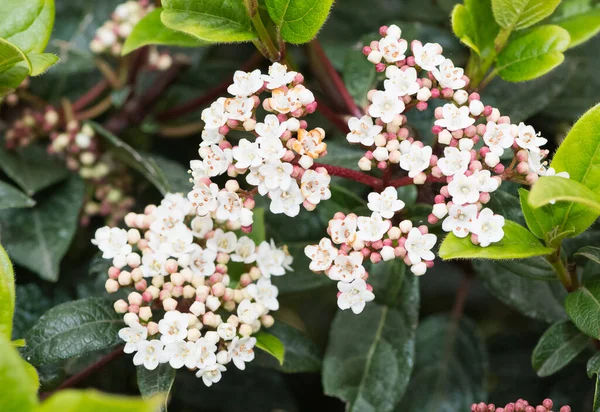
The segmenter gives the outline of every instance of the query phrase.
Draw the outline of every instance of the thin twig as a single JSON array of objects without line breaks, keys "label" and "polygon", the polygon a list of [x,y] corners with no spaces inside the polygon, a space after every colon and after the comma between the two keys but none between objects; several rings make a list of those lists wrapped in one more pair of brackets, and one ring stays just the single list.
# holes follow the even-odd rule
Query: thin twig
[{"label": "thin twig", "polygon": [[347,123],[340,115],[336,113],[321,100],[316,99],[317,103],[317,110],[335,126],[343,133],[346,134],[350,132],[350,130]]},{"label": "thin twig", "polygon": [[[407,176],[399,178],[395,179],[394,179],[387,182],[387,186],[400,187],[409,185],[413,184],[413,178]],[[447,178],[443,177],[435,177],[431,175],[427,175],[427,182],[445,182]]]},{"label": "thin twig", "polygon": [[318,163],[314,163],[311,169],[313,169],[321,167],[327,170],[330,175],[344,178],[358,182],[367,185],[371,187],[375,190],[380,191],[383,189],[383,181],[380,179],[365,173],[342,167],[331,165]]},{"label": "thin twig", "polygon": [[95,118],[99,116],[108,110],[112,107],[112,96],[107,96],[95,105],[88,109],[77,113],[75,113],[75,119],[81,121]]},{"label": "thin twig", "polygon": [[77,112],[81,110],[91,103],[101,95],[108,87],[110,83],[106,79],[102,79],[100,82],[95,85],[87,92],[72,104],[72,107],[75,112]]}]

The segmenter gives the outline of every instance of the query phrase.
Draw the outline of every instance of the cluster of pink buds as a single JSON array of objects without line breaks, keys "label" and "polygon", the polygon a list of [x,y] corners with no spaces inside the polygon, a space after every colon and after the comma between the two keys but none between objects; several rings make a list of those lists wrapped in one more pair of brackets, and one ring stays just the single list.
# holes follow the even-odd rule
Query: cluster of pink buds
[{"label": "cluster of pink buds", "polygon": [[60,119],[57,111],[52,106],[48,106],[43,113],[34,111],[30,109],[25,109],[20,117],[12,123],[5,134],[5,144],[8,149],[15,149],[19,147],[27,146],[37,139],[46,136],[57,127]]},{"label": "cluster of pink buds", "polygon": [[208,386],[219,381],[230,361],[240,370],[254,358],[255,334],[263,327],[269,327],[275,322],[269,312],[279,310],[278,289],[271,282],[271,277],[283,275],[293,260],[285,248],[277,248],[273,242],[258,242],[231,230],[230,222],[215,220],[209,216],[199,216],[194,205],[180,194],[167,194],[159,206],[149,205],[142,214],[129,213],[124,219],[129,230],[105,227],[98,229],[93,241],[103,253],[103,258],[112,260],[105,289],[111,293],[123,288],[134,288],[125,299],[115,301],[114,310],[124,315],[126,326],[118,335],[126,342],[125,353],[134,353],[133,363],[152,370],[162,363],[169,363],[171,367],[178,369],[184,367],[196,371],[196,375]]},{"label": "cluster of pink buds", "polygon": [[149,12],[155,8],[150,0],[131,0],[117,6],[111,17],[111,20],[106,21],[101,27],[97,29],[96,34],[90,43],[90,48],[93,53],[98,54],[108,53],[114,56],[120,56],[122,47],[126,38],[130,35],[135,25]]},{"label": "cluster of pink buds", "polygon": [[[526,400],[520,399],[515,402],[507,404],[503,407],[497,407],[493,404],[486,404],[482,402],[478,404],[473,404],[471,407],[471,412],[553,412],[553,403],[551,399],[545,399],[541,405],[533,406],[529,404]],[[562,406],[559,410],[559,412],[571,412],[571,408],[568,406]]]},{"label": "cluster of pink buds", "polygon": [[[323,141],[325,134],[322,128],[308,130],[306,121],[302,117],[316,110],[316,102],[313,93],[303,86],[303,75],[286,69],[285,65],[274,63],[264,75],[259,69],[248,73],[237,70],[228,91],[233,97],[218,99],[202,112],[202,119],[205,124],[199,151],[200,159],[189,162],[195,186],[187,197],[197,208],[199,215],[216,214],[216,219],[233,221],[240,224],[247,231],[252,222],[253,195],[257,192],[270,198],[270,212],[283,213],[292,217],[298,215],[301,205],[308,210],[313,210],[320,201],[330,198],[329,184],[331,179],[327,171],[315,164],[314,160],[326,154],[327,145]],[[210,179],[226,173],[233,178],[245,174],[246,183],[254,187],[251,191],[242,190],[236,180],[229,180],[222,191]],[[235,147],[225,139],[232,130],[245,131],[251,139],[241,138]],[[257,110],[261,105],[269,113],[261,121],[257,121]],[[268,95],[261,100],[263,92]]]}]

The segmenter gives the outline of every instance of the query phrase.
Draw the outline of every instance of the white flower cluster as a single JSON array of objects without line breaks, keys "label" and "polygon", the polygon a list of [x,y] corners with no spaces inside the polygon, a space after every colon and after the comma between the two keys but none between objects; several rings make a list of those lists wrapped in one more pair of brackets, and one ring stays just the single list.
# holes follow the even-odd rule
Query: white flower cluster
[{"label": "white flower cluster", "polygon": [[[238,222],[245,227],[252,224],[253,193],[257,191],[261,195],[268,195],[271,200],[270,209],[271,213],[283,213],[292,217],[298,215],[301,205],[311,211],[320,201],[331,198],[329,187],[331,178],[324,168],[315,167],[313,160],[325,155],[327,146],[323,141],[325,134],[321,128],[307,130],[306,122],[298,118],[317,109],[314,95],[302,85],[303,77],[296,72],[288,71],[285,65],[274,63],[264,75],[259,69],[252,72],[236,72],[228,91],[234,97],[220,98],[202,112],[202,119],[205,124],[199,151],[200,159],[191,161],[190,166],[195,186],[187,197],[197,208],[198,215],[203,217],[213,212],[217,219]],[[246,183],[256,187],[249,193],[241,189],[235,180],[229,180],[222,191],[210,179],[226,173],[232,178],[246,173]],[[254,137],[250,139],[242,138],[235,147],[226,141],[226,135],[232,130],[243,130]],[[269,112],[260,123],[256,119],[256,110],[261,104],[260,95],[264,91],[270,95],[262,100],[262,107]]]},{"label": "white flower cluster", "polygon": [[[245,369],[245,363],[254,359],[255,333],[263,327],[269,327],[275,322],[269,313],[279,309],[278,290],[271,282],[271,276],[284,275],[292,260],[287,251],[265,241],[257,245],[250,237],[242,236],[231,230],[229,222],[215,221],[209,216],[198,216],[194,205],[180,194],[167,194],[159,206],[149,205],[143,214],[130,213],[124,218],[129,230],[105,227],[98,229],[93,243],[101,250],[103,259],[113,259],[105,286],[108,292],[115,292],[120,288],[133,286],[136,290],[114,304],[116,312],[123,313],[127,325],[118,335],[126,342],[125,353],[135,353],[133,363],[152,370],[162,363],[168,363],[175,369],[184,367],[194,370],[208,387],[219,381],[228,364],[232,362],[239,369]],[[236,262],[237,272],[230,272],[228,262]]]},{"label": "white flower cluster", "polygon": [[[397,189],[388,186],[382,193],[371,192],[368,196],[368,207],[372,212],[371,216],[358,216],[352,213],[347,215],[339,212],[329,221],[328,230],[329,238],[324,238],[316,245],[306,245],[304,252],[311,260],[309,268],[315,272],[324,272],[330,279],[338,281],[338,305],[342,310],[349,309],[358,314],[364,309],[366,303],[374,299],[371,286],[366,283],[368,275],[362,261],[368,257],[373,264],[401,257],[415,275],[423,275],[428,267],[432,266],[435,257],[432,250],[437,240],[435,235],[429,234],[426,226],[415,228],[409,220],[401,221],[398,227],[394,227],[390,219],[406,205],[398,197]],[[339,245],[339,250],[335,245]]]}]

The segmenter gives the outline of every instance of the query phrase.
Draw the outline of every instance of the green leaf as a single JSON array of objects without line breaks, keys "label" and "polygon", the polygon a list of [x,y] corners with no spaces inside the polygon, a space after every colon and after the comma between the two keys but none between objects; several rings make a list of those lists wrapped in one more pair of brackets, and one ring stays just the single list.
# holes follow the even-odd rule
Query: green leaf
[{"label": "green leaf", "polygon": [[569,48],[575,47],[587,41],[600,32],[600,8],[598,5],[592,6],[590,0],[563,0],[561,4],[551,18],[550,22],[560,26],[569,32],[571,39]]},{"label": "green leaf", "polygon": [[361,49],[354,48],[348,51],[345,58],[342,73],[344,82],[351,96],[359,106],[364,106],[368,103],[367,96],[368,91],[372,89],[375,85],[376,79],[376,72],[373,67],[373,64],[368,61],[363,54]]},{"label": "green leaf", "polygon": [[41,278],[54,282],[58,280],[59,272],[59,263],[68,250],[79,223],[79,212],[83,202],[85,186],[82,180],[78,176],[74,176],[46,196],[34,208],[18,209],[12,209],[0,211],[0,237],[14,262],[23,266],[39,274]]},{"label": "green leaf", "polygon": [[594,395],[593,410],[596,411],[600,408],[600,353],[597,353],[589,359],[587,365],[587,373],[589,378],[593,378],[594,373],[596,376],[595,392]]},{"label": "green leaf", "polygon": [[10,185],[1,181],[0,182],[0,210],[14,208],[24,208],[33,207],[36,203],[35,201],[27,196],[17,189]]},{"label": "green leaf", "polygon": [[258,245],[267,239],[266,234],[265,217],[265,212],[263,208],[254,208],[253,211],[253,219],[252,230],[247,236],[254,241],[256,245]]},{"label": "green leaf", "polygon": [[0,392],[0,404],[3,412],[26,412],[33,411],[37,403],[37,395],[38,383],[36,377],[32,373],[30,365],[22,360],[17,351],[3,334],[0,334],[0,386],[2,389]]},{"label": "green leaf", "polygon": [[404,393],[410,378],[415,356],[415,336],[418,319],[419,293],[417,278],[411,274],[406,274],[398,269],[404,264],[397,262],[374,265],[380,272],[372,277],[373,281],[381,275],[386,279],[378,279],[381,286],[389,284],[389,289],[385,290],[374,284],[375,296],[382,295],[382,300],[392,305],[377,302],[369,302],[358,316],[350,311],[339,311],[336,315],[330,330],[329,341],[323,362],[322,381],[326,394],[340,398],[349,403],[347,411],[392,411]]},{"label": "green leaf", "polygon": [[164,395],[164,401],[160,408],[161,412],[166,412],[168,404],[168,396],[172,388],[176,374],[176,369],[172,368],[168,363],[161,364],[154,370],[149,370],[142,366],[138,366],[136,369],[137,373],[137,381],[139,389],[143,399],[148,400],[157,395]]},{"label": "green leaf", "polygon": [[22,50],[21,50],[15,45],[8,41],[4,39],[0,38],[0,74],[8,70],[14,66],[19,63],[24,63],[30,66],[30,63],[27,57]]},{"label": "green leaf", "polygon": [[567,49],[570,42],[569,32],[558,26],[546,25],[537,27],[512,41],[499,53],[497,60],[496,71],[505,80],[513,82],[519,82],[531,80],[544,75],[563,62],[564,58],[563,52]]},{"label": "green leaf", "polygon": [[0,336],[3,336],[6,340],[10,340],[12,336],[12,325],[15,306],[15,284],[13,267],[9,257],[3,247],[0,244],[0,299],[3,303],[0,307]]},{"label": "green leaf", "polygon": [[121,54],[126,55],[137,49],[146,45],[160,45],[184,47],[198,47],[205,46],[207,43],[182,32],[173,30],[167,27],[162,23],[161,18],[162,8],[156,8],[145,16],[134,26],[133,30],[126,40],[123,47]]},{"label": "green leaf", "polygon": [[188,168],[183,166],[182,164],[176,161],[152,154],[147,154],[146,156],[157,166],[169,188],[169,192],[178,192],[186,194],[192,189],[193,185],[190,181],[190,175],[188,172]]},{"label": "green leaf", "polygon": [[532,365],[539,377],[544,377],[552,375],[567,365],[580,353],[587,347],[591,340],[589,337],[583,334],[569,321],[563,321],[552,325],[547,329],[541,337],[532,354]]},{"label": "green leaf", "polygon": [[588,283],[568,295],[565,301],[565,310],[570,318],[579,330],[596,339],[600,339],[600,281],[596,280]]},{"label": "green leaf", "polygon": [[269,15],[273,21],[280,29],[282,38],[287,42],[297,44],[307,43],[313,39],[325,22],[334,0],[266,0],[266,4]]},{"label": "green leaf", "polygon": [[404,411],[456,411],[469,410],[472,404],[486,398],[485,385],[486,372],[488,365],[487,353],[483,339],[475,324],[470,320],[464,317],[457,321],[446,315],[434,315],[425,319],[418,328],[416,340],[417,354],[414,369],[408,389],[403,399],[395,410],[399,412]]},{"label": "green leaf", "polygon": [[525,228],[514,222],[506,220],[504,227],[504,238],[499,242],[493,243],[486,247],[475,245],[471,241],[470,237],[460,238],[456,237],[453,233],[448,234],[442,243],[438,253],[441,258],[445,260],[462,258],[469,259],[516,259],[529,257],[546,255],[552,252],[553,249],[543,246],[535,236]]},{"label": "green leaf", "polygon": [[322,356],[321,351],[314,342],[301,331],[277,319],[275,324],[268,329],[268,333],[279,339],[285,348],[285,354],[284,361],[282,365],[269,355],[263,355],[264,352],[257,352],[255,361],[262,367],[270,367],[288,373],[315,372],[319,372],[321,368]]},{"label": "green leaf", "polygon": [[234,0],[199,0],[195,1],[181,0],[163,0],[162,4],[164,9],[160,16],[163,24],[171,29],[189,34],[205,42],[241,42],[254,40],[257,36],[252,27],[251,22],[242,1]]},{"label": "green leaf", "polygon": [[583,256],[598,264],[600,264],[600,248],[591,246],[586,246],[582,248],[574,255],[576,255]]},{"label": "green leaf", "polygon": [[456,5],[452,12],[451,21],[454,34],[465,44],[476,52],[481,58],[488,58],[495,55],[494,41],[500,29],[493,16],[491,5],[490,1],[470,0],[465,0],[464,5],[460,4]]},{"label": "green leaf", "polygon": [[103,298],[88,298],[69,302],[56,306],[44,314],[28,333],[25,338],[27,345],[22,352],[25,359],[34,365],[41,365],[67,359],[90,352],[115,346],[121,342],[118,336],[118,332],[124,325],[121,315],[115,312],[111,301]]},{"label": "green leaf", "polygon": [[54,0],[3,0],[0,10],[0,37],[5,39],[16,45],[26,53],[34,52],[41,53],[45,48],[50,37],[54,20]]},{"label": "green leaf", "polygon": [[76,390],[67,389],[58,392],[42,403],[36,412],[79,412],[83,411],[122,412],[156,412],[164,400],[159,396],[146,400],[139,398],[106,394],[91,389],[83,390]]},{"label": "green leaf", "polygon": [[70,174],[64,164],[54,157],[48,154],[44,148],[38,145],[32,145],[12,151],[5,149],[4,142],[0,142],[0,168],[26,192],[30,196],[47,187],[63,180]]},{"label": "green leaf", "polygon": [[8,70],[0,74],[0,98],[11,92],[18,87],[29,74],[29,68],[24,65],[23,63],[19,63]]},{"label": "green leaf", "polygon": [[501,27],[509,29],[514,29],[518,30],[526,28],[542,20],[552,14],[559,4],[561,0],[492,0],[492,7],[495,19]]},{"label": "green leaf", "polygon": [[275,336],[263,331],[259,331],[259,332],[253,335],[257,339],[256,346],[271,355],[279,361],[280,365],[283,365],[284,362],[285,350],[284,346],[280,340]]},{"label": "green leaf", "polygon": [[[473,264],[480,280],[489,292],[505,304],[528,317],[550,323],[566,319],[566,315],[563,306],[563,301],[566,295],[564,288],[556,278],[556,274],[547,266],[536,266],[533,261],[529,270],[527,264],[531,259],[512,261],[502,261],[474,260]],[[533,279],[525,275],[534,275],[536,273],[546,276],[539,279]],[[537,257],[541,263],[542,259]]]},{"label": "green leaf", "polygon": [[50,53],[29,53],[27,56],[31,63],[31,76],[37,76],[42,74],[46,72],[49,68],[53,66],[59,62],[59,58],[57,55]]}]

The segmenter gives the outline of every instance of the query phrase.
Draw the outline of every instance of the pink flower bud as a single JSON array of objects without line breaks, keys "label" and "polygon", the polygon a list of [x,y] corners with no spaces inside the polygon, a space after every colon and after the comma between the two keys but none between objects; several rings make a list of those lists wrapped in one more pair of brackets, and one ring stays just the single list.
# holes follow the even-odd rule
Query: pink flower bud
[{"label": "pink flower bud", "polygon": [[372,49],[368,46],[364,46],[362,50],[362,53],[366,56],[367,56],[371,53]]},{"label": "pink flower bud", "polygon": [[431,213],[428,217],[428,223],[433,224],[435,224],[439,222],[439,219],[432,214]]},{"label": "pink flower bud", "polygon": [[137,314],[139,312],[140,306],[138,305],[129,305],[128,310],[129,313],[133,313]]},{"label": "pink flower bud", "polygon": [[417,110],[421,111],[425,111],[428,107],[428,103],[423,101],[419,101],[416,106]]},{"label": "pink flower bud", "polygon": [[223,135],[227,135],[229,133],[230,129],[226,125],[222,125],[224,126],[219,127],[218,132]]},{"label": "pink flower bud", "polygon": [[414,56],[410,56],[406,58],[406,64],[411,67],[415,66],[415,60]]},{"label": "pink flower bud", "polygon": [[384,26],[386,25],[379,27],[379,34],[383,37],[385,37],[388,29],[388,26]]},{"label": "pink flower bud", "polygon": [[374,67],[376,67],[376,71],[382,73],[380,72],[384,72],[386,68],[386,65],[383,63],[379,63]]},{"label": "pink flower bud", "polygon": [[505,166],[503,164],[499,163],[493,169],[496,174],[502,174],[504,172],[505,168]]},{"label": "pink flower bud", "polygon": [[145,279],[141,279],[141,280],[135,283],[135,289],[140,292],[141,292],[145,291],[147,287],[147,283]]}]

